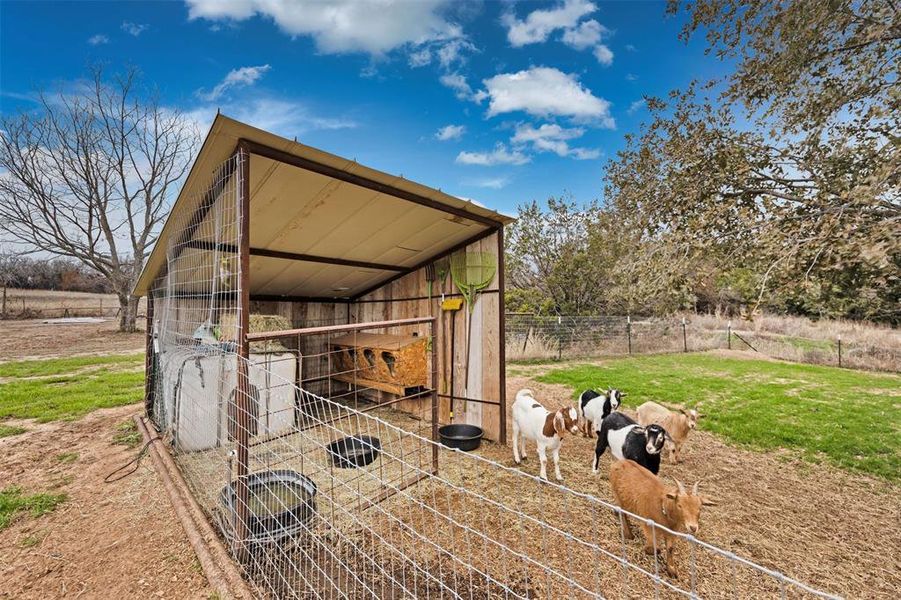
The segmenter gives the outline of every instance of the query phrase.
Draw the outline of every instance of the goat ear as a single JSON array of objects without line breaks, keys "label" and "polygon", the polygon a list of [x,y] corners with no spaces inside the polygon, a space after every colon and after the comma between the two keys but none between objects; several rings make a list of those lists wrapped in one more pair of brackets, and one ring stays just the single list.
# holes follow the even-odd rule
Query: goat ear
[{"label": "goat ear", "polygon": [[701,500],[702,505],[707,506],[718,506],[718,502],[715,500],[709,497],[705,496],[703,496]]},{"label": "goat ear", "polygon": [[555,414],[553,421],[554,429],[558,436],[562,438],[565,433],[565,421],[562,413],[559,409]]}]

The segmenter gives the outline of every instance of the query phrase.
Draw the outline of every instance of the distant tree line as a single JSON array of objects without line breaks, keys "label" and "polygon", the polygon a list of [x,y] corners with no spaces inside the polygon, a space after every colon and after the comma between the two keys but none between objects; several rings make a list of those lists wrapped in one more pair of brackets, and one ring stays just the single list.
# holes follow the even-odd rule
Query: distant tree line
[{"label": "distant tree line", "polygon": [[762,309],[819,317],[839,317],[901,323],[901,79],[901,5],[887,0],[783,3],[772,0],[697,0],[688,3],[670,2],[669,12],[685,16],[684,39],[702,30],[710,52],[735,62],[735,72],[715,81],[697,82],[664,98],[645,97],[649,116],[637,135],[626,135],[626,147],[607,163],[603,203],[581,207],[562,197],[549,200],[545,208],[535,202],[520,207],[520,221],[511,229],[508,262],[511,309],[582,314],[597,312],[661,313],[689,309],[751,315]]},{"label": "distant tree line", "polygon": [[113,293],[109,280],[99,273],[74,260],[61,258],[51,259],[42,259],[0,254],[0,286],[24,289],[42,289],[66,291],[101,293]]}]

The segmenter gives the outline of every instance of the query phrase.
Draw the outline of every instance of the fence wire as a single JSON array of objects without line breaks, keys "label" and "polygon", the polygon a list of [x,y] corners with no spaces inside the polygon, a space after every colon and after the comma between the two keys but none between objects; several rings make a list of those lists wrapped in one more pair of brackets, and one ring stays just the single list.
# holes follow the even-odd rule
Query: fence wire
[{"label": "fence wire", "polygon": [[[218,530],[261,598],[521,598],[832,597],[825,593],[717,547],[633,515],[590,494],[576,491],[481,456],[451,449],[435,440],[436,365],[433,319],[427,318],[363,324],[330,323],[322,327],[275,334],[251,329],[249,356],[239,355],[241,313],[240,208],[242,157],[232,158],[218,169],[208,189],[167,223],[175,232],[167,249],[167,264],[152,290],[149,415],[169,445],[190,490]],[[650,555],[626,539],[625,517],[643,525]],[[667,574],[659,554],[668,538],[675,540],[677,577]],[[513,324],[507,347],[528,331]],[[642,326],[635,323],[636,347],[642,348]],[[586,347],[598,339],[582,338],[578,342]],[[569,347],[576,347],[569,328]]]},{"label": "fence wire", "polygon": [[704,351],[718,349],[742,350],[788,361],[880,371],[901,371],[901,349],[845,340],[839,336],[818,339],[770,332],[756,328],[753,323],[716,320],[705,315],[696,322],[693,318],[634,317],[615,315],[585,316],[549,316],[519,313],[506,313],[506,358],[512,361],[543,360],[547,359],[560,360],[609,356]]}]

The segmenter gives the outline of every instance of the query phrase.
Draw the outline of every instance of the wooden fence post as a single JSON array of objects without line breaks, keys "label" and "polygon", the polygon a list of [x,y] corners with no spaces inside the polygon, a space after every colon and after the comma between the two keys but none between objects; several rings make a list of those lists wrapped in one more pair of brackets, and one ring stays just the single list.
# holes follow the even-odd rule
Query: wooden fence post
[{"label": "wooden fence post", "polygon": [[838,365],[840,369],[842,366],[842,351],[841,336],[839,335],[837,339],[838,359]]},{"label": "wooden fence post", "polygon": [[688,351],[687,344],[686,321],[685,317],[683,315],[681,326],[682,324],[683,342],[683,351],[687,353]]}]

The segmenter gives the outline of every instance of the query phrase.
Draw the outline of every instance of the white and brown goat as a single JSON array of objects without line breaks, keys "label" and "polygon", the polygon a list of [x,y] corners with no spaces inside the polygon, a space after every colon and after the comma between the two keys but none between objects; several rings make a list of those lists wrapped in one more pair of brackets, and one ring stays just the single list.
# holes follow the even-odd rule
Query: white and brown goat
[{"label": "white and brown goat", "polygon": [[[688,493],[682,483],[677,480],[676,488],[664,485],[660,478],[631,460],[619,460],[611,466],[609,481],[616,501],[620,507],[637,516],[654,521],[672,531],[697,535],[701,506],[716,506],[715,502],[708,497],[698,494],[698,481]],[[667,573],[674,578],[679,578],[672,560],[676,536],[662,529],[651,530],[651,525],[642,522],[641,526],[645,537],[645,552],[652,555],[660,549],[655,548],[655,542],[663,541],[665,551],[664,558]],[[625,539],[634,539],[628,517],[621,513]]]},{"label": "white and brown goat", "polygon": [[526,458],[526,440],[535,440],[540,463],[540,477],[547,481],[547,450],[551,451],[554,463],[555,476],[558,481],[563,480],[559,467],[559,453],[563,437],[567,431],[574,434],[579,432],[577,410],[571,406],[565,406],[553,412],[549,411],[536,401],[531,389],[522,389],[517,394],[512,407],[513,449],[514,461],[518,464]]},{"label": "white and brown goat", "polygon": [[698,420],[702,415],[693,409],[680,408],[676,411],[672,411],[657,403],[649,401],[638,407],[637,412],[638,422],[643,426],[655,424],[662,426],[666,431],[671,439],[667,441],[665,447],[674,463],[682,462],[680,456],[682,447],[691,431],[696,428]]}]

